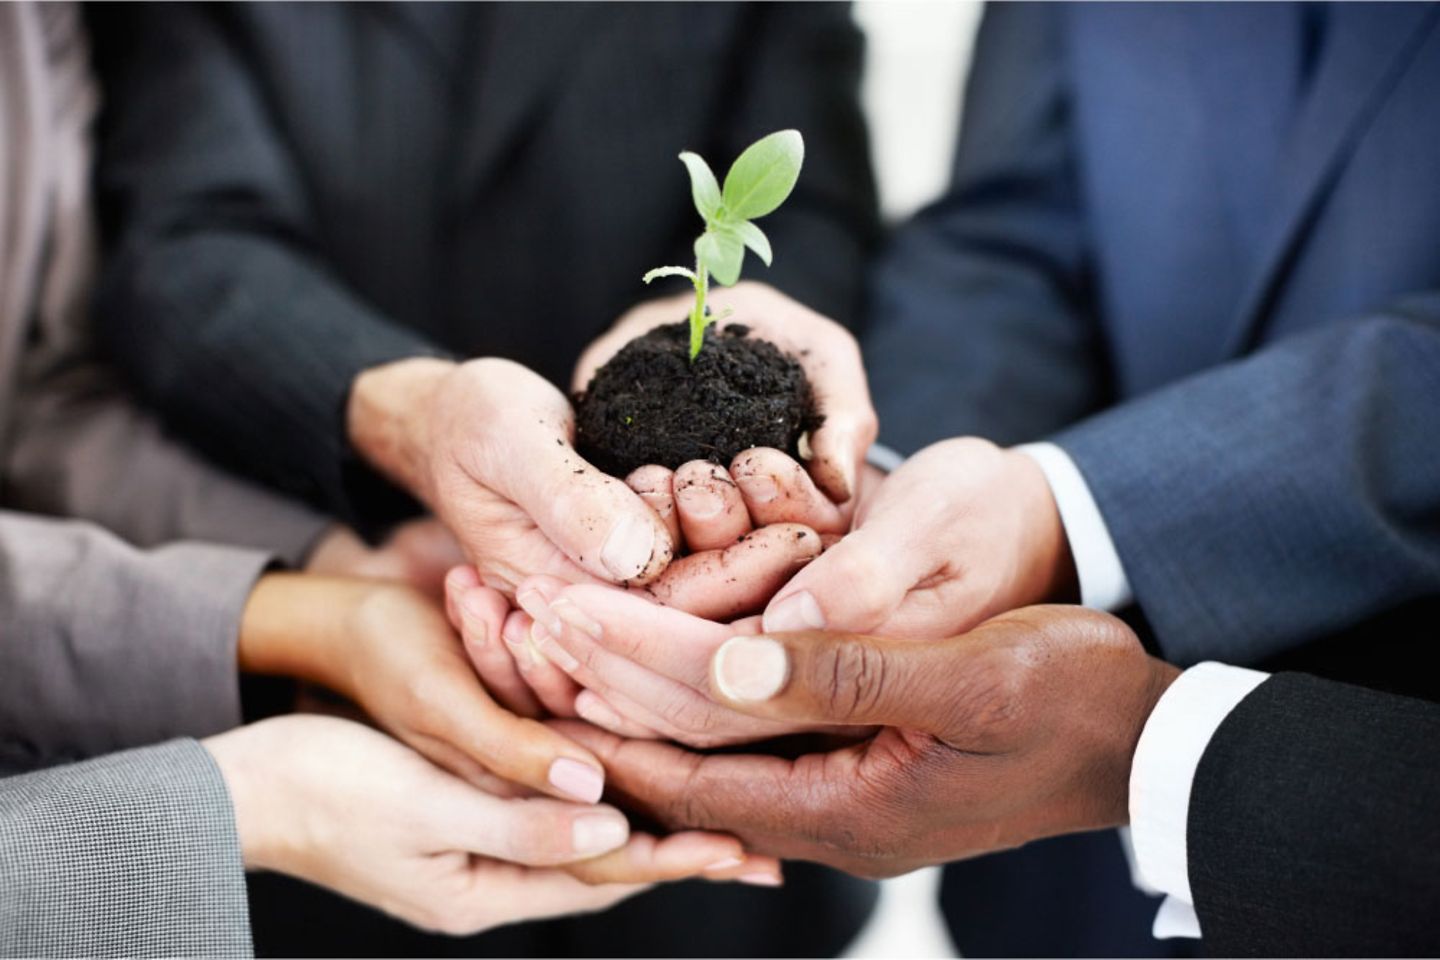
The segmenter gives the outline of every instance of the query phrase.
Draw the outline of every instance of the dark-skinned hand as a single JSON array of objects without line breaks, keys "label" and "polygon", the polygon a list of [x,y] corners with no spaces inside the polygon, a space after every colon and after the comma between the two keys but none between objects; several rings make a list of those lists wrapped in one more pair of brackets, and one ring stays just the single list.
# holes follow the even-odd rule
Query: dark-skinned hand
[{"label": "dark-skinned hand", "polygon": [[737,637],[715,651],[710,680],[714,699],[741,713],[785,725],[879,725],[879,731],[838,749],[791,759],[762,755],[704,755],[652,740],[628,740],[576,721],[555,725],[601,758],[612,798],[672,829],[695,828],[732,832],[754,851],[822,862],[865,877],[887,876],[1068,833],[1110,827],[1127,823],[1128,784],[1133,751],[1150,712],[1179,670],[1147,655],[1131,630],[1114,617],[1074,606],[1040,606],[999,615],[964,635],[939,641],[907,642],[857,635],[817,632]]}]

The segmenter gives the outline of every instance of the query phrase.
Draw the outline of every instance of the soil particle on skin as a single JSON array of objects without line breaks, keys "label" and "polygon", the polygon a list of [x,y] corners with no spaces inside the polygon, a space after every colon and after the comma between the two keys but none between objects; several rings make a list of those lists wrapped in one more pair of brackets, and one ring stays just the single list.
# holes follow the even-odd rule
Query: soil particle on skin
[{"label": "soil particle on skin", "polygon": [[734,324],[717,333],[713,326],[706,331],[704,347],[692,365],[688,356],[688,324],[680,323],[658,327],[629,343],[597,372],[584,393],[577,397],[576,444],[582,456],[606,472],[621,478],[642,465],[659,464],[673,469],[693,459],[728,465],[737,454],[752,447],[774,447],[798,457],[798,437],[820,425],[808,380],[798,363],[765,339],[749,338],[746,326]]}]

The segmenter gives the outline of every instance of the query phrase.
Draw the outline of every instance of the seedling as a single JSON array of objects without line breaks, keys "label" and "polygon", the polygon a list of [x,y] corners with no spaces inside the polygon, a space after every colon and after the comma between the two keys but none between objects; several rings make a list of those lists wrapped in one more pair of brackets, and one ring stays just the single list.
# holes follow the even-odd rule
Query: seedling
[{"label": "seedling", "polygon": [[764,137],[744,150],[726,173],[723,190],[703,157],[689,151],[678,154],[689,174],[694,204],[705,223],[705,230],[694,243],[695,267],[665,266],[648,271],[642,280],[647,284],[660,277],[683,276],[690,280],[695,290],[695,302],[689,317],[689,357],[692,363],[703,348],[705,328],[716,319],[708,313],[707,302],[710,278],[727,287],[738,282],[746,247],[753,251],[768,267],[772,261],[772,250],[768,238],[753,221],[775,211],[791,194],[803,165],[804,147],[802,135],[796,130],[783,130]]}]

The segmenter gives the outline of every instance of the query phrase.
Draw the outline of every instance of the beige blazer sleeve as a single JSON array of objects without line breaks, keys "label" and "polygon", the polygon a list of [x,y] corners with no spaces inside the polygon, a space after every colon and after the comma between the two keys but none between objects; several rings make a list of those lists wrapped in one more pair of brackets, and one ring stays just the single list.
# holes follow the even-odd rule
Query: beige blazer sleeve
[{"label": "beige blazer sleeve", "polygon": [[181,740],[154,747],[120,753],[79,764],[0,780],[0,956],[7,957],[246,957],[252,952],[242,860],[231,803],[223,779],[207,751],[193,740]]}]

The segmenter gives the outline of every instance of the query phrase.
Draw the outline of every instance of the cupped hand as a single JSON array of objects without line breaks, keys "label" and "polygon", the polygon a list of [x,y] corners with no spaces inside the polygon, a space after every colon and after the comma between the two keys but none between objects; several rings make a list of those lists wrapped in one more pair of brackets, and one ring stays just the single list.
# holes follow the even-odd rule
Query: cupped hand
[{"label": "cupped hand", "polygon": [[778,883],[780,865],[770,858],[747,856],[735,839],[706,833],[681,833],[663,839],[631,833],[625,816],[611,806],[568,804],[548,798],[500,798],[433,767],[414,752],[365,726],[331,718],[287,715],[204,740],[230,790],[243,859],[248,869],[274,870],[322,885],[420,927],[459,935],[522,920],[603,909],[657,882],[698,876]]},{"label": "cupped hand", "polygon": [[852,530],[780,589],[764,611],[765,631],[832,629],[919,638],[952,636],[1000,613],[1031,604],[1074,599],[1078,591],[1074,563],[1054,498],[1039,466],[1028,456],[973,437],[939,442],[914,455],[862,499],[855,512]]},{"label": "cupped hand", "polygon": [[711,662],[711,693],[717,701],[759,720],[789,724],[879,725],[878,732],[840,749],[788,759],[756,755],[700,755],[656,741],[625,739],[580,723],[556,724],[595,750],[607,766],[611,795],[667,826],[721,830],[738,836],[752,849],[783,857],[814,860],[865,876],[886,876],[1067,833],[1127,823],[1128,780],[1134,749],[1148,716],[1179,670],[1147,655],[1130,629],[1113,617],[1075,606],[1025,608],[990,620],[970,633],[941,641],[897,641],[857,635],[818,632],[736,637],[719,647]]},{"label": "cupped hand", "polygon": [[[257,583],[242,618],[239,652],[240,668],[249,672],[280,674],[319,683],[353,700],[376,722],[433,761],[474,784],[493,784],[496,777],[563,798],[591,802],[598,800],[603,790],[604,770],[592,753],[535,720],[513,714],[496,703],[477,677],[462,642],[437,603],[409,588],[296,574],[270,574]],[[509,605],[497,591],[480,587],[466,598],[467,640],[473,650],[499,644]]]},{"label": "cupped hand", "polygon": [[[806,467],[816,486],[838,505],[850,499],[855,491],[858,472],[878,429],[857,342],[845,328],[765,284],[748,281],[710,293],[711,308],[720,316],[719,325],[742,324],[795,358],[809,378],[819,412],[825,420],[806,440],[804,448],[810,452]],[[574,374],[573,389],[583,391],[596,371],[629,341],[655,327],[683,319],[690,309],[691,296],[685,295],[646,302],[632,309],[583,352]]]}]

